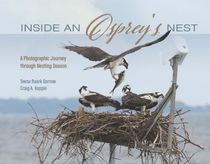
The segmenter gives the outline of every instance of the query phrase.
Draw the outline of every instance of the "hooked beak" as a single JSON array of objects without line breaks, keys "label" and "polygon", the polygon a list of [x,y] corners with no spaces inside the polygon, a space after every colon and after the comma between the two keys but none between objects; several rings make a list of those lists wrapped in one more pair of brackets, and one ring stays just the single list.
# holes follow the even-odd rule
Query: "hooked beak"
[{"label": "hooked beak", "polygon": [[127,70],[128,68],[128,63],[126,62],[124,62],[123,65]]},{"label": "hooked beak", "polygon": [[164,98],[164,95],[162,94],[159,96],[162,98]]}]

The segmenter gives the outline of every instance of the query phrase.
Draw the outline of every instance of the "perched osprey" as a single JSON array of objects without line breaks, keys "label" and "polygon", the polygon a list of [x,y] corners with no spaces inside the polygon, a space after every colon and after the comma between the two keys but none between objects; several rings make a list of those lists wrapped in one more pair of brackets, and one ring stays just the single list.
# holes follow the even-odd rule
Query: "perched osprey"
[{"label": "perched osprey", "polygon": [[106,70],[109,69],[113,78],[116,80],[117,80],[116,74],[117,75],[119,74],[117,73],[116,72],[116,68],[119,66],[124,66],[127,70],[128,68],[128,64],[124,57],[127,55],[139,50],[144,47],[147,47],[162,41],[169,35],[170,31],[167,32],[159,38],[151,42],[141,45],[134,47],[118,55],[111,55],[97,47],[85,47],[74,45],[73,44],[69,46],[64,46],[65,49],[76,52],[76,53],[81,55],[86,58],[87,58],[91,61],[100,61],[99,63],[93,66],[85,68],[85,70],[94,68],[98,68],[103,67],[105,71]]},{"label": "perched osprey", "polygon": [[141,98],[144,98],[152,101],[151,102],[151,103],[147,105],[146,104],[146,109],[149,109],[155,107],[158,103],[158,98],[161,97],[163,98],[165,96],[161,93],[159,92],[155,92],[153,93],[149,93],[139,94],[140,99]]},{"label": "perched osprey", "polygon": [[93,112],[95,112],[95,108],[97,107],[106,106],[111,106],[117,109],[120,108],[120,103],[117,101],[105,96],[100,94],[96,92],[90,91],[88,90],[87,86],[82,86],[79,90],[80,95],[81,93],[82,98],[79,99],[79,102],[83,105],[87,107],[91,107]]},{"label": "perched osprey", "polygon": [[144,110],[149,109],[157,105],[158,103],[158,98],[164,95],[159,92],[151,93],[139,94],[141,95],[139,95],[132,92],[131,93],[131,89],[129,85],[125,85],[122,90],[124,94],[124,96],[122,98],[122,102],[121,109],[129,109],[139,111],[146,111]]}]

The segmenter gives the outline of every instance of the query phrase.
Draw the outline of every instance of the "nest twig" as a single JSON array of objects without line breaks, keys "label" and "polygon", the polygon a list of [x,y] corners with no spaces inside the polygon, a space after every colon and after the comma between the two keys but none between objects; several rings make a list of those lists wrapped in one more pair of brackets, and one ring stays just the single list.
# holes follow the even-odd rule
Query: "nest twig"
[{"label": "nest twig", "polygon": [[140,113],[133,114],[115,113],[86,113],[82,108],[77,112],[72,111],[70,112],[61,112],[54,120],[42,120],[35,118],[31,125],[36,126],[36,130],[33,136],[32,141],[37,150],[37,152],[40,162],[44,164],[55,142],[59,143],[60,147],[57,147],[58,152],[56,156],[52,161],[52,163],[61,158],[66,153],[70,158],[80,156],[80,163],[86,162],[94,157],[100,158],[101,161],[105,159],[99,155],[102,151],[104,144],[102,143],[108,143],[128,147],[128,149],[133,148],[140,150],[140,155],[142,162],[150,160],[155,162],[157,157],[163,161],[163,162],[178,163],[183,160],[189,163],[189,158],[184,151],[185,144],[190,143],[202,149],[202,146],[196,144],[191,141],[185,127],[185,123],[181,117],[182,113],[178,111],[175,116],[181,120],[173,126],[182,127],[183,133],[179,134],[175,129],[172,144],[172,149],[168,151],[167,146],[168,134],[169,120],[169,116],[161,116],[154,125],[147,136],[146,134],[148,129],[152,123],[154,117],[150,115],[144,115]]}]

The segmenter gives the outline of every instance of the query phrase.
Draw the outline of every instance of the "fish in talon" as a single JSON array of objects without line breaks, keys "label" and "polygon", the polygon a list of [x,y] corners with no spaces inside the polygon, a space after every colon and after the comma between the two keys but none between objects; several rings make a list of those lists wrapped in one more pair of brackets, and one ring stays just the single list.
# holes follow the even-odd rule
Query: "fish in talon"
[{"label": "fish in talon", "polygon": [[115,86],[113,88],[110,92],[110,94],[113,94],[115,90],[123,81],[125,77],[125,71],[122,71],[122,72],[118,74],[118,78],[115,82]]}]

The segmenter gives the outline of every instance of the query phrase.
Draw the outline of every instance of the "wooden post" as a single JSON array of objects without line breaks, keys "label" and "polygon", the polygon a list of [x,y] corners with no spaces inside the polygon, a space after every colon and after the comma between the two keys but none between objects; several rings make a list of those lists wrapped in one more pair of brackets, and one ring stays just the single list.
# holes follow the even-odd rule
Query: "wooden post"
[{"label": "wooden post", "polygon": [[114,144],[109,144],[110,150],[109,164],[115,164],[115,158],[114,160],[115,156],[115,151],[116,145]]},{"label": "wooden post", "polygon": [[172,91],[173,88],[171,87],[166,94],[162,100],[157,108],[156,107],[155,113],[152,117],[153,121],[152,123],[149,127],[145,135],[142,139],[143,140],[146,138],[153,127],[161,115],[163,111],[163,110],[168,103],[169,100],[171,99]]},{"label": "wooden post", "polygon": [[167,147],[170,151],[172,148],[172,144],[174,132],[174,124],[173,126],[174,120],[175,105],[176,95],[177,79],[178,68],[178,64],[179,56],[177,55],[178,56],[174,56],[171,60],[171,64],[173,71],[172,88],[171,104],[170,108],[169,123],[168,136]]}]

